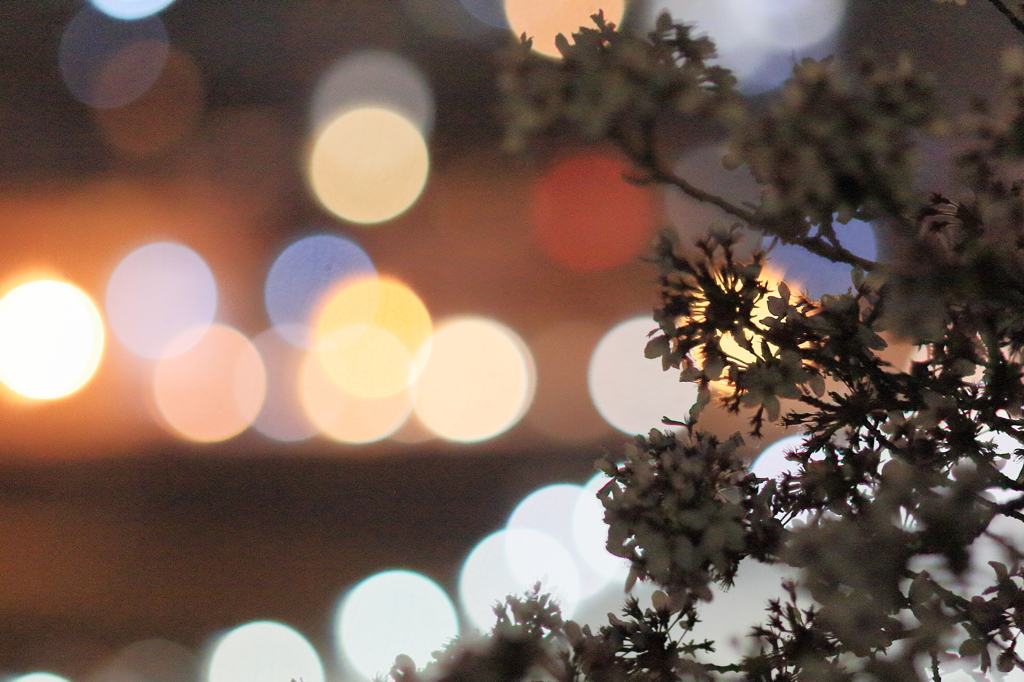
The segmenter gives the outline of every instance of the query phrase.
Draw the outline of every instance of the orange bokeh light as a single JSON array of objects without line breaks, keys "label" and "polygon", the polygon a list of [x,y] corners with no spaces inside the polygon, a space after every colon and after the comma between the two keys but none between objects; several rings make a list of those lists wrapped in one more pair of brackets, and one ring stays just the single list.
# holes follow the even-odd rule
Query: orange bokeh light
[{"label": "orange bokeh light", "polygon": [[567,39],[582,26],[593,27],[591,16],[602,10],[607,21],[618,24],[621,20],[625,9],[625,0],[505,0],[505,13],[512,32],[517,36],[523,33],[534,38],[533,49],[539,53],[556,58],[561,56],[555,45],[555,36],[561,32]]},{"label": "orange bokeh light", "polygon": [[373,277],[359,280],[345,286],[331,296],[318,315],[316,329],[316,352],[325,372],[336,385],[350,393],[366,397],[382,397],[402,391],[414,380],[425,359],[424,345],[432,331],[430,315],[419,297],[405,285],[393,279]]},{"label": "orange bokeh light", "polygon": [[547,255],[572,270],[596,271],[605,270],[633,261],[648,247],[657,217],[653,196],[649,190],[627,183],[622,174],[630,170],[626,164],[608,155],[596,152],[588,152],[564,158],[546,171],[534,187],[531,199],[531,219],[534,235]]},{"label": "orange bokeh light", "polygon": [[353,394],[338,387],[326,373],[316,353],[308,353],[300,371],[299,390],[302,403],[308,419],[327,437],[340,442],[351,443],[368,443],[383,439],[402,427],[411,411],[411,401],[407,389],[382,397],[366,397]]},{"label": "orange bokeh light", "polygon": [[253,345],[241,333],[222,325],[213,325],[197,344],[184,353],[157,361],[153,378],[154,397],[161,416],[173,430],[187,439],[202,442],[218,442],[233,437],[247,428],[259,414],[266,392],[266,374],[260,355]]}]

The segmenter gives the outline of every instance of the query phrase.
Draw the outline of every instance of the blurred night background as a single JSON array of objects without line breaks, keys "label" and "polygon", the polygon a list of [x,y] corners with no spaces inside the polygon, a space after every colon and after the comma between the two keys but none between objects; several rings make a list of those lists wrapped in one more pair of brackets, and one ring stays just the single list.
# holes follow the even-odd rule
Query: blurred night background
[{"label": "blurred night background", "polygon": [[[689,240],[721,215],[676,196],[622,181],[626,168],[612,150],[554,137],[514,157],[503,152],[497,83],[501,51],[523,30],[551,49],[554,33],[579,26],[597,6],[626,30],[647,31],[663,7],[722,36],[722,63],[735,68],[756,106],[768,106],[795,58],[870,51],[888,60],[904,53],[934,76],[952,108],[965,107],[965,93],[993,93],[1000,52],[1020,40],[991,4],[974,0],[964,7],[921,0],[659,0],[640,2],[427,0],[3,0],[0,5],[0,296],[0,475],[0,674],[53,673],[78,682],[361,680],[379,669],[359,662],[358,630],[384,642],[405,621],[437,636],[426,651],[476,624],[464,562],[480,541],[504,527],[522,499],[544,486],[591,482],[596,458],[688,408],[686,388],[642,358],[656,296],[656,272],[641,259],[659,227],[674,227]],[[581,553],[589,493],[562,485],[517,516],[525,545],[545,560]],[[720,169],[722,137],[692,121],[666,137],[666,153],[693,181],[735,198],[757,199],[751,179]],[[622,577],[616,565],[597,585],[598,568],[580,568],[563,597],[600,616],[621,601]],[[816,295],[848,285],[848,272],[779,249],[774,270]],[[355,612],[346,636],[342,604],[356,584],[385,571],[413,586],[370,593],[378,615]],[[951,150],[930,142],[922,147],[923,189],[956,192],[943,163]],[[744,422],[712,413],[710,424],[727,436]],[[870,225],[850,236],[870,256],[876,249]],[[257,671],[230,667],[230,643]],[[443,613],[435,625],[417,606],[436,602]]]}]

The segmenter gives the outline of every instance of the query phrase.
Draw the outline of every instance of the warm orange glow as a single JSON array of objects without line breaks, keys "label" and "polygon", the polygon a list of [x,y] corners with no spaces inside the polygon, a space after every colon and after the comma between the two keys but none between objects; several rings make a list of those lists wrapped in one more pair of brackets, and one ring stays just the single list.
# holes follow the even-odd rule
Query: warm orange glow
[{"label": "warm orange glow", "polygon": [[420,130],[403,116],[386,109],[372,107],[357,109],[338,117],[321,131],[314,145],[309,164],[309,179],[314,193],[323,206],[343,219],[362,224],[379,223],[393,218],[407,210],[418,198],[425,185],[429,169],[429,154]]},{"label": "warm orange glow", "polygon": [[555,45],[555,36],[561,32],[567,39],[582,26],[594,27],[590,16],[602,10],[607,21],[618,24],[621,20],[625,7],[625,0],[505,0],[505,13],[512,32],[517,36],[524,33],[534,38],[533,49],[542,54],[556,58],[561,56]]},{"label": "warm orange glow", "polygon": [[511,428],[523,415],[532,400],[535,383],[534,365],[528,350],[519,337],[503,326],[485,319],[461,318],[442,325],[433,336],[430,357],[414,389],[415,413],[425,426],[444,439],[472,442],[488,439]]},{"label": "warm orange glow", "polygon": [[55,399],[71,394],[85,384],[94,374],[99,364],[104,344],[104,326],[97,307],[85,293],[70,284],[52,280],[37,280],[20,285],[0,299],[0,381],[20,395],[34,399]]},{"label": "warm orange glow", "polygon": [[425,359],[422,348],[430,336],[432,327],[430,316],[422,302],[411,289],[397,281],[385,278],[366,278],[347,285],[330,297],[318,316],[316,330],[317,354],[326,374],[343,390],[363,397],[382,397],[402,391],[414,380]]},{"label": "warm orange glow", "polygon": [[534,235],[548,256],[566,267],[576,270],[603,270],[633,262],[649,247],[656,218],[653,196],[647,189],[626,182],[622,175],[630,170],[625,163],[605,154],[588,152],[563,159],[544,173],[532,191],[531,218]]},{"label": "warm orange glow", "polygon": [[[143,95],[123,107],[93,110],[94,115],[106,142],[121,153],[134,158],[151,156],[165,151],[189,135],[197,124],[204,108],[204,93],[199,67],[189,55],[172,48],[163,69],[155,82]],[[105,71],[114,67],[123,68],[120,63],[112,61]]]},{"label": "warm orange glow", "polygon": [[183,354],[159,360],[155,368],[153,384],[154,395],[160,413],[170,427],[187,439],[202,442],[217,442],[233,437],[247,428],[259,413],[266,393],[266,375],[260,355],[251,343],[237,331],[222,325],[213,325],[197,344]]},{"label": "warm orange glow", "polygon": [[411,403],[408,391],[401,391],[388,396],[372,398],[358,396],[341,389],[327,376],[316,353],[309,353],[300,372],[300,393],[302,404],[309,419],[325,436],[337,441],[349,443],[368,443],[383,439],[401,427],[410,413]]}]

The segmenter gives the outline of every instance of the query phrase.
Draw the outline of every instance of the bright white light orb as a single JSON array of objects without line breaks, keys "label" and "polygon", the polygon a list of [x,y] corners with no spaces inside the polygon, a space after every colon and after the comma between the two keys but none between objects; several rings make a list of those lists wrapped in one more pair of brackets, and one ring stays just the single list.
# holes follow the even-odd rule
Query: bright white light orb
[{"label": "bright white light orb", "polygon": [[316,651],[305,637],[293,629],[280,623],[269,621],[257,621],[233,629],[216,642],[207,664],[206,682],[279,682],[293,679],[305,682],[325,682],[324,668]]},{"label": "bright white light orb", "polygon": [[604,588],[614,575],[614,571],[607,573],[594,570],[584,558],[582,548],[578,547],[574,526],[575,512],[583,496],[583,490],[579,485],[555,484],[536,490],[521,501],[514,510],[505,527],[512,529],[516,528],[537,530],[546,533],[558,541],[571,555],[579,572],[580,582],[580,598],[584,599]]},{"label": "bright white light orb", "polygon": [[71,682],[66,678],[52,673],[44,672],[34,672],[10,678],[6,682]]},{"label": "bright white light orb", "polygon": [[458,623],[452,602],[441,588],[431,580],[417,573],[401,570],[392,570],[375,575],[358,584],[342,600],[336,622],[337,639],[340,650],[356,670],[367,679],[387,674],[399,654],[406,654],[421,668],[432,659],[430,655],[458,635]]},{"label": "bright white light orb", "polygon": [[598,473],[584,485],[573,509],[572,518],[572,532],[578,554],[589,570],[604,577],[609,582],[619,579],[624,580],[628,574],[629,562],[610,553],[607,549],[608,526],[604,521],[604,506],[597,497],[597,492],[611,479],[603,473]]},{"label": "bright white light orb", "polygon": [[578,571],[571,555],[558,541],[545,533],[530,529],[515,528],[499,531],[484,538],[474,549],[463,564],[459,580],[459,593],[462,609],[476,627],[482,631],[489,631],[496,621],[492,606],[503,602],[506,596],[523,594],[530,591],[538,581],[542,584],[542,592],[550,593],[560,605],[563,617],[571,617],[578,603],[580,590]]},{"label": "bright white light orb", "polygon": [[38,280],[16,287],[0,300],[0,381],[20,395],[34,399],[54,399],[68,395],[83,386],[94,374],[99,364],[104,344],[103,324],[96,306],[84,292],[69,284],[51,280]]},{"label": "bright white light orb", "polygon": [[588,374],[590,395],[599,413],[609,424],[628,434],[647,433],[651,428],[665,429],[661,419],[666,416],[681,421],[688,413],[697,396],[697,389],[694,384],[680,382],[678,371],[663,371],[660,360],[647,359],[644,354],[649,332],[657,326],[650,317],[638,317],[623,322],[607,333],[597,346],[591,358]]},{"label": "bright white light orb", "polygon": [[786,459],[786,453],[797,449],[803,446],[806,436],[797,434],[780,439],[767,447],[759,454],[750,467],[750,471],[760,478],[779,479],[785,474],[796,474],[798,470],[798,463]]},{"label": "bright white light orb", "polygon": [[91,4],[102,12],[113,18],[125,20],[133,20],[156,14],[172,4],[175,0],[90,0]]}]

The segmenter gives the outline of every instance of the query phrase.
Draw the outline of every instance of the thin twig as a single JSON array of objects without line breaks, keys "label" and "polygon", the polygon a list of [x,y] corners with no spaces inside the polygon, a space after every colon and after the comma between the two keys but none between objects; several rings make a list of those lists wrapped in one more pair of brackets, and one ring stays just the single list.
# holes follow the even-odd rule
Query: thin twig
[{"label": "thin twig", "polygon": [[1017,31],[1024,34],[1024,20],[1017,16],[1003,0],[988,0],[1003,14],[1004,14]]}]

